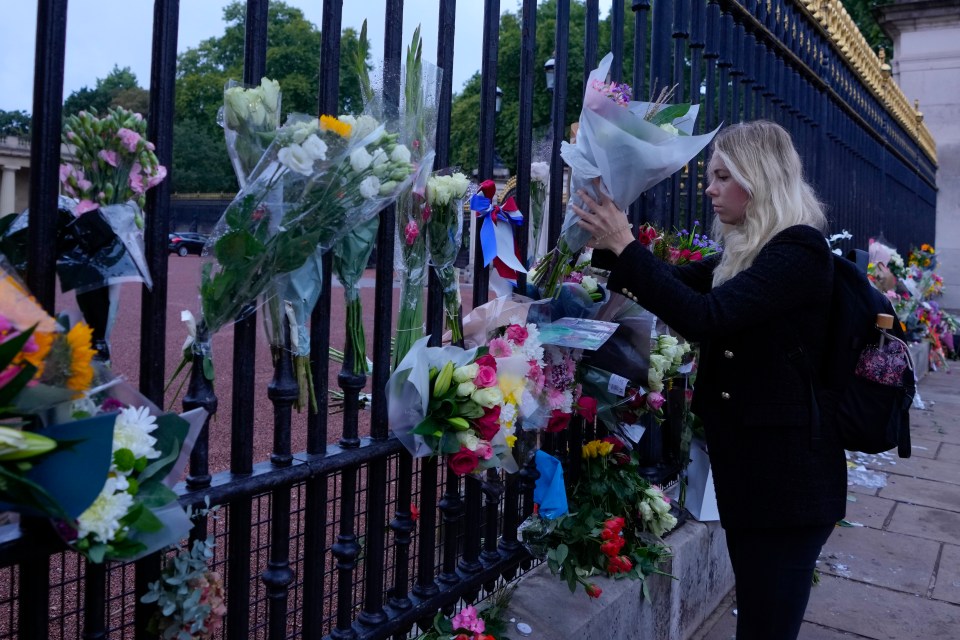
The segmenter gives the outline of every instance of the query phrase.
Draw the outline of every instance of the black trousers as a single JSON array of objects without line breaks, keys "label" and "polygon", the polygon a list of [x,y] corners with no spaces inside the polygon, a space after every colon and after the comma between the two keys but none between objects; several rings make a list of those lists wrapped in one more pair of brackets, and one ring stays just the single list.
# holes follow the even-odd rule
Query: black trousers
[{"label": "black trousers", "polygon": [[735,575],[737,610],[737,640],[796,640],[799,632],[810,594],[815,563],[834,526],[830,525],[765,529],[725,529],[728,549]]}]

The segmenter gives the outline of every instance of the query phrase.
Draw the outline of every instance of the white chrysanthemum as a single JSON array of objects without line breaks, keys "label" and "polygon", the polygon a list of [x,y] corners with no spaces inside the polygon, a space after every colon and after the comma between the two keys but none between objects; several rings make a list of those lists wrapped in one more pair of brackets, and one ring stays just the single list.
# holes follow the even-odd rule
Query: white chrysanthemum
[{"label": "white chrysanthemum", "polygon": [[368,176],[359,184],[359,191],[362,197],[369,199],[376,197],[379,193],[381,185],[379,179],[375,176]]},{"label": "white chrysanthemum", "polygon": [[356,173],[360,173],[368,169],[372,165],[373,158],[365,147],[359,147],[350,154],[350,160],[351,166]]},{"label": "white chrysanthemum", "polygon": [[130,407],[122,410],[116,420],[114,428],[113,451],[115,452],[121,449],[128,449],[133,453],[135,458],[141,458],[154,459],[160,456],[161,452],[153,448],[157,440],[149,434],[157,428],[156,419],[146,407]]},{"label": "white chrysanthemum", "polygon": [[79,414],[81,415],[94,416],[98,413],[98,407],[89,397],[84,397],[77,400],[73,401],[71,408],[71,415],[75,417]]},{"label": "white chrysanthemum", "polygon": [[328,145],[315,134],[311,134],[302,144],[304,151],[309,155],[312,160],[325,160],[327,156]]},{"label": "white chrysanthemum", "polygon": [[82,538],[92,534],[101,542],[108,542],[114,539],[121,528],[119,520],[124,517],[133,504],[133,496],[125,491],[117,491],[117,478],[109,477],[106,482],[103,489],[92,505],[78,517],[78,536]]},{"label": "white chrysanthemum", "polygon": [[505,403],[501,406],[501,410],[499,418],[499,423],[506,429],[512,428],[517,415],[517,409],[515,405],[511,403]]}]

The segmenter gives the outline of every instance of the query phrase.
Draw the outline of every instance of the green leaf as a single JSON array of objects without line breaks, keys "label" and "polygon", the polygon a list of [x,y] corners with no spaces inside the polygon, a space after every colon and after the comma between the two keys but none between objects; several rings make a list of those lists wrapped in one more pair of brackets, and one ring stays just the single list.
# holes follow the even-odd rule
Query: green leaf
[{"label": "green leaf", "polygon": [[671,123],[676,119],[685,116],[688,112],[690,108],[690,103],[679,103],[681,104],[671,105],[661,109],[648,121],[658,126]]},{"label": "green leaf", "polygon": [[103,563],[108,547],[104,544],[97,544],[88,549],[85,555],[93,563],[98,564]]},{"label": "green leaf", "polygon": [[226,273],[232,269],[242,268],[245,264],[262,255],[265,249],[264,245],[246,230],[237,230],[228,232],[219,238],[214,246],[214,254]]},{"label": "green leaf", "polygon": [[560,544],[556,549],[556,560],[559,565],[563,565],[565,562],[569,554],[569,547],[565,544]]},{"label": "green leaf", "polygon": [[443,436],[443,426],[445,423],[436,419],[432,416],[427,416],[424,420],[419,423],[411,432],[416,435],[439,437]]},{"label": "green leaf", "polygon": [[160,482],[151,482],[141,485],[140,490],[137,495],[138,500],[144,504],[147,508],[158,508],[171,503],[177,500],[177,494],[165,485]]},{"label": "green leaf", "polygon": [[138,518],[131,523],[130,527],[146,533],[155,532],[159,531],[163,529],[163,524],[157,516],[149,509],[144,507],[140,510]]}]

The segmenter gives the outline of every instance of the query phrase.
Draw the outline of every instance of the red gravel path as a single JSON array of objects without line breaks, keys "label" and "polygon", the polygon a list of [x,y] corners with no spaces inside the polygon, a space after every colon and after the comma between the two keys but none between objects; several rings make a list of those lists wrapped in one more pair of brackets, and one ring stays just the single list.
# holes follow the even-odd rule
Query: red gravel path
[{"label": "red gravel path", "polygon": [[[180,311],[186,309],[199,316],[198,288],[201,259],[195,256],[179,257],[172,254],[169,259],[166,352],[165,369],[168,380],[178,365],[186,331],[180,320]],[[214,336],[213,348],[219,408],[210,428],[209,466],[212,473],[230,469],[231,395],[233,327],[227,326]],[[121,292],[119,316],[111,340],[114,372],[125,377],[136,385],[139,378],[141,285],[137,284],[124,284]],[[267,387],[273,374],[269,349],[262,326],[262,316],[258,316],[257,346],[255,375],[254,462],[268,460],[273,444],[273,408],[267,397]],[[342,349],[345,333],[345,323],[341,289],[334,284],[331,325],[331,345]],[[364,323],[368,338],[368,355],[372,349],[374,271],[368,270],[361,291],[364,308]],[[292,451],[304,451],[306,447],[306,411],[293,416]],[[341,435],[342,424],[339,415],[330,415],[328,428],[329,442],[335,442]],[[58,294],[57,311],[77,309],[73,293]],[[329,371],[330,389],[338,389],[336,380],[340,365],[331,361]],[[360,433],[365,436],[369,431],[369,412],[361,414]],[[175,389],[171,388],[166,397],[167,408],[180,409],[181,396],[176,406],[171,406]],[[469,286],[462,290],[465,306],[469,304],[471,293]],[[395,326],[398,290],[395,286],[393,322]]]}]

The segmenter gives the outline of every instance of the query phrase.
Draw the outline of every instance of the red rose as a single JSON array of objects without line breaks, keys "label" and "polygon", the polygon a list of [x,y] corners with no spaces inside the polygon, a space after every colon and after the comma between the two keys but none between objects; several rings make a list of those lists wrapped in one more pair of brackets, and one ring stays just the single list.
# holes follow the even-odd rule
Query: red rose
[{"label": "red rose", "polygon": [[597,402],[595,398],[588,396],[581,396],[578,401],[576,407],[576,412],[588,422],[592,422],[596,419],[597,413]]},{"label": "red rose", "polygon": [[680,253],[680,258],[683,259],[688,259],[690,256],[692,252],[688,249],[683,249]]},{"label": "red rose", "polygon": [[478,366],[487,366],[493,368],[495,372],[497,369],[497,365],[496,358],[490,355],[491,354],[486,354],[476,359],[475,362]]},{"label": "red rose", "polygon": [[625,538],[619,537],[614,538],[603,543],[600,548],[603,554],[611,558],[619,554],[625,542]]},{"label": "red rose", "polygon": [[696,251],[692,253],[691,253],[689,257],[690,262],[691,261],[699,261],[703,259],[703,257],[700,251]]},{"label": "red rose", "polygon": [[519,346],[523,345],[528,336],[528,331],[524,326],[513,324],[506,329],[506,337]]},{"label": "red rose", "polygon": [[470,636],[467,634],[462,633],[455,636],[454,640],[472,640]]},{"label": "red rose", "polygon": [[601,532],[601,539],[607,541],[611,540],[618,537],[619,533],[609,528],[604,528]]},{"label": "red rose", "polygon": [[585,588],[586,592],[589,597],[594,599],[599,598],[602,594],[602,589],[595,584],[588,584]]},{"label": "red rose", "polygon": [[646,395],[646,403],[652,410],[657,411],[662,407],[666,400],[663,395],[658,392],[651,392]]},{"label": "red rose", "polygon": [[410,509],[411,519],[414,523],[418,521],[420,514],[418,507],[414,504],[410,504]]},{"label": "red rose", "polygon": [[490,408],[486,408],[484,416],[473,421],[475,426],[479,433],[481,438],[485,440],[490,441],[500,431],[499,419],[501,411],[501,406],[497,405]]},{"label": "red rose", "polygon": [[623,450],[624,450],[625,446],[622,440],[615,436],[607,436],[601,439],[604,442],[610,443],[613,447],[612,453],[618,453]]},{"label": "red rose", "polygon": [[461,476],[471,472],[477,467],[479,460],[478,456],[475,452],[470,450],[465,447],[461,446],[460,451],[449,458],[448,463],[451,470],[457,475]]},{"label": "red rose", "polygon": [[571,417],[571,413],[565,413],[556,408],[552,413],[545,430],[546,432],[551,433],[562,431],[568,427]]}]

